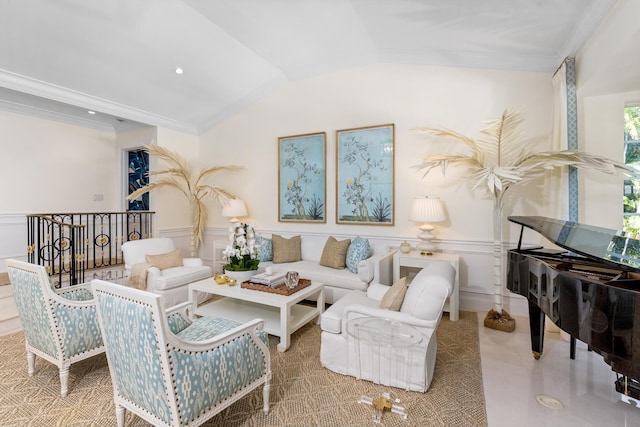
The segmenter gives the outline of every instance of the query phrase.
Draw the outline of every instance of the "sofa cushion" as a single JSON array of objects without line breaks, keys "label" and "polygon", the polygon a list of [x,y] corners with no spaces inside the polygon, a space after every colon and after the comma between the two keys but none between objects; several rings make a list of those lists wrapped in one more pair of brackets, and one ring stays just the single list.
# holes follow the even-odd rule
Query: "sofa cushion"
[{"label": "sofa cushion", "polygon": [[406,281],[406,277],[402,277],[392,285],[390,289],[386,292],[382,299],[380,303],[380,308],[386,309],[394,311],[398,311],[401,307],[407,290]]},{"label": "sofa cushion", "polygon": [[364,239],[358,236],[351,241],[348,249],[345,262],[348,269],[353,273],[358,273],[358,263],[363,260],[368,258],[371,254],[371,249],[370,244],[368,239]]},{"label": "sofa cushion", "polygon": [[300,235],[294,236],[288,239],[276,234],[272,235],[273,255],[273,263],[282,263],[293,262],[302,260],[301,253],[301,239]]},{"label": "sofa cushion", "polygon": [[351,240],[347,239],[340,241],[336,240],[332,235],[326,241],[320,261],[320,265],[321,265],[337,269],[344,269],[346,265],[345,262],[347,253]]},{"label": "sofa cushion", "polygon": [[256,238],[257,254],[257,258],[262,262],[268,262],[273,260],[273,250],[272,239],[266,238],[261,236],[257,236]]},{"label": "sofa cushion", "polygon": [[178,267],[183,265],[183,263],[180,249],[176,249],[170,252],[162,254],[152,255],[149,254],[145,255],[146,262],[155,266],[162,270],[174,267]]},{"label": "sofa cushion", "polygon": [[[260,264],[264,268],[271,266],[274,273],[285,273],[289,271],[295,271],[299,272],[301,278],[317,281],[326,285],[350,290],[354,289],[366,291],[369,284],[360,280],[358,276],[345,269],[335,269],[320,265],[318,262],[304,260],[290,263],[270,263]],[[325,288],[325,300],[328,291]]]}]

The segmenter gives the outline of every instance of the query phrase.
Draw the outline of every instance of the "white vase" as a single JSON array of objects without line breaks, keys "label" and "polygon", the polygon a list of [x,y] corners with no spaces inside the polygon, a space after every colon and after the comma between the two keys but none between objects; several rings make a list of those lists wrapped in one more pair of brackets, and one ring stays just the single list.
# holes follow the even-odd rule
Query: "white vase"
[{"label": "white vase", "polygon": [[258,272],[257,270],[241,271],[230,271],[226,270],[224,274],[230,278],[234,279],[236,280],[238,284],[240,284],[246,281],[250,280],[251,277],[259,273]]}]

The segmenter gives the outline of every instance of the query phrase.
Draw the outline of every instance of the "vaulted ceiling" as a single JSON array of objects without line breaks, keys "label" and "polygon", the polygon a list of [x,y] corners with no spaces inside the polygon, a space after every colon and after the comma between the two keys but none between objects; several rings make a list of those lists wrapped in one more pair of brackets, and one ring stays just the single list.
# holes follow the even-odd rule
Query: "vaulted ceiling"
[{"label": "vaulted ceiling", "polygon": [[[476,67],[553,73],[566,56],[575,55],[617,0],[99,0],[3,0],[0,4],[0,108],[98,123],[115,128],[133,122],[166,127],[198,134],[289,82],[367,64],[388,63]],[[98,113],[88,117],[87,109]],[[178,66],[184,73],[175,74]]]}]

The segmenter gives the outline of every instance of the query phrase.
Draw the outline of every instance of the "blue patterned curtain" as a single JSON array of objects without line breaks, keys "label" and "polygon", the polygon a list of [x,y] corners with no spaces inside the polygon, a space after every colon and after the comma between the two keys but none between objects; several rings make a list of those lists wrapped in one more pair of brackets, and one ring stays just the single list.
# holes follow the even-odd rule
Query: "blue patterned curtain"
[{"label": "blue patterned curtain", "polygon": [[[566,58],[553,76],[552,82],[555,90],[554,99],[553,131],[553,150],[578,149],[577,119],[578,121],[577,105],[575,58]],[[578,183],[577,168],[570,167],[566,178],[561,171],[552,178],[559,188],[567,188],[567,192],[559,192],[556,202],[557,209],[556,216],[578,222]]]}]

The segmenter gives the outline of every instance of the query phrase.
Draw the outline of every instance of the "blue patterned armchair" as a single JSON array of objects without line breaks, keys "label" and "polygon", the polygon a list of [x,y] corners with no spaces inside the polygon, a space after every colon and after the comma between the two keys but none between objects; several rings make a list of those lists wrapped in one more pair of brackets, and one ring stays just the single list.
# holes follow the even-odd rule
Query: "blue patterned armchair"
[{"label": "blue patterned armchair", "polygon": [[269,395],[271,375],[268,335],[262,330],[264,321],[257,319],[243,324],[220,318],[202,317],[192,321],[186,315],[192,304],[186,302],[165,310],[159,295],[94,279],[92,285],[96,299],[99,323],[103,334],[113,387],[118,427],[124,427],[126,409],[157,426],[174,426],[199,425],[262,385],[264,413],[269,411]]},{"label": "blue patterned armchair", "polygon": [[70,365],[105,351],[101,334],[97,321],[95,301],[89,284],[56,289],[52,288],[45,267],[16,260],[6,260],[8,271],[19,316],[24,332],[28,365],[28,373],[31,377],[35,370],[36,355],[58,367],[61,385],[61,396],[65,397],[68,392],[68,382]]}]

